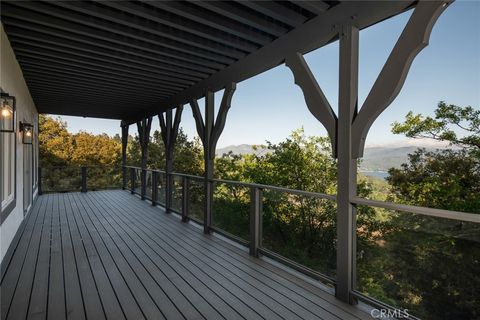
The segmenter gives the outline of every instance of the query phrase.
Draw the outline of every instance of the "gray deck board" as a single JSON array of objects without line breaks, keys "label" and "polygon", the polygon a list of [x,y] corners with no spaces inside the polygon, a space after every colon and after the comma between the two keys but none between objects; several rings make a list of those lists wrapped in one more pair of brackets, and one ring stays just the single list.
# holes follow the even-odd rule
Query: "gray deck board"
[{"label": "gray deck board", "polygon": [[85,193],[53,194],[40,196],[28,217],[9,257],[1,284],[1,319],[215,319],[343,319],[348,320],[369,319],[368,315],[359,309],[340,302],[328,292],[288,271],[262,259],[253,258],[245,251],[213,235],[204,235],[200,229],[190,223],[181,223],[178,217],[171,215],[124,191],[117,190]]}]

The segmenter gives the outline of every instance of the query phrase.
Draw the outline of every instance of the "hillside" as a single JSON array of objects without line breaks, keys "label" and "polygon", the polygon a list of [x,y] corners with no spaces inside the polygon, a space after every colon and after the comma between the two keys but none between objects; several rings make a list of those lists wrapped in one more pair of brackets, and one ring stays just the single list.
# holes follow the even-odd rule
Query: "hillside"
[{"label": "hillside", "polygon": [[[360,168],[361,171],[373,171],[371,172],[386,171],[392,167],[399,167],[401,164],[406,162],[408,158],[408,154],[412,153],[420,147],[416,146],[401,146],[397,147],[393,146],[380,146],[376,147],[369,147],[365,148],[364,156],[361,163]],[[265,152],[268,150],[261,148],[255,151],[253,149],[253,145],[244,144],[240,145],[233,145],[218,149],[216,153],[220,156],[231,151],[235,154],[251,154],[255,153],[260,154]],[[438,150],[437,148],[429,146],[425,150],[432,151]]]}]

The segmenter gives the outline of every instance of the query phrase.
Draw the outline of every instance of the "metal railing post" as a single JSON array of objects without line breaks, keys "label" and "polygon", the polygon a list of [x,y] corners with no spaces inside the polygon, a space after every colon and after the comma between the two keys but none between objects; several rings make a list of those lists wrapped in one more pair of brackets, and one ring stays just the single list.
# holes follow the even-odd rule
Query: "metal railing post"
[{"label": "metal railing post", "polygon": [[207,180],[205,183],[205,203],[204,208],[205,206],[204,213],[204,233],[208,234],[211,232],[210,228],[213,224],[213,200],[214,186],[214,182],[212,181]]},{"label": "metal railing post", "polygon": [[81,167],[81,191],[82,193],[86,193],[87,191],[87,167],[83,166],[85,167]]},{"label": "metal railing post", "polygon": [[186,222],[189,220],[188,215],[188,211],[189,191],[189,181],[188,177],[184,176],[182,178],[182,222]]},{"label": "metal railing post", "polygon": [[171,211],[171,203],[172,197],[171,199],[172,193],[172,178],[171,174],[167,171],[165,173],[165,209],[166,213],[170,213]]},{"label": "metal railing post", "polygon": [[262,189],[255,187],[251,187],[251,197],[250,226],[250,255],[258,258],[258,250],[261,246],[262,236],[262,206],[263,202],[262,195]]},{"label": "metal railing post", "polygon": [[145,200],[146,190],[146,173],[147,173],[146,169],[142,168],[141,173],[141,199],[144,200]]},{"label": "metal railing post", "polygon": [[157,203],[158,196],[157,183],[157,178],[158,176],[156,171],[152,171],[152,206],[155,206]]},{"label": "metal railing post", "polygon": [[43,191],[42,193],[42,168],[40,167],[38,167],[38,195],[42,195]]},{"label": "metal railing post", "polygon": [[131,182],[131,193],[134,194],[135,190],[135,185],[136,175],[135,168],[130,168]]},{"label": "metal railing post", "polygon": [[122,190],[126,190],[127,186],[127,168],[124,166],[122,166]]}]

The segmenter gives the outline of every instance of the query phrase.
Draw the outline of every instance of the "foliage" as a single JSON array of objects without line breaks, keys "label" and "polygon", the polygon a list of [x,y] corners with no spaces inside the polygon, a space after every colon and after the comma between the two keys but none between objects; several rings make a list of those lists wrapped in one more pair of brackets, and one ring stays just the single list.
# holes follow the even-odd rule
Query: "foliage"
[{"label": "foliage", "polygon": [[[378,236],[360,248],[364,258],[359,260],[359,270],[371,268],[359,276],[360,290],[368,293],[380,300],[402,308],[407,308],[412,313],[422,318],[435,319],[479,319],[480,309],[478,290],[480,286],[480,245],[480,230],[477,224],[388,210],[384,210],[388,219],[378,231]],[[460,107],[439,102],[434,118],[408,113],[404,123],[393,123],[392,132],[414,138],[429,138],[450,143],[452,148],[431,153],[421,148],[409,155],[408,161],[399,168],[390,168],[387,181],[390,186],[387,196],[388,200],[406,204],[480,214],[480,112],[470,107]]]},{"label": "foliage", "polygon": [[[285,192],[266,188],[263,192],[263,246],[293,260],[335,278],[336,254],[336,203],[331,200]],[[329,139],[321,137],[306,137],[302,129],[293,132],[285,141],[275,144],[267,142],[268,153],[261,155],[242,155],[226,154],[216,160],[216,176],[225,179],[252,182],[266,185],[281,186],[287,188],[329,194],[336,194],[336,160],[330,157],[331,149]],[[250,199],[249,191],[242,187],[223,185],[218,187],[215,199],[214,222],[229,232],[248,240],[248,220]],[[374,220],[370,218],[376,213],[370,208],[362,209],[364,219],[360,221],[367,231]],[[359,183],[359,194],[367,196],[372,188],[366,180]]]},{"label": "foliage", "polygon": [[54,119],[51,117],[43,115],[39,115],[39,151],[40,167],[65,165],[70,162],[73,151],[73,138],[67,129],[67,124],[58,118]]},{"label": "foliage", "polygon": [[[408,137],[415,138],[428,138],[440,141],[446,141],[453,145],[459,146],[465,149],[474,151],[480,157],[480,110],[477,110],[470,106],[462,107],[440,101],[435,112],[435,118],[429,117],[425,117],[420,114],[414,115],[412,111],[407,114],[405,122],[401,123],[395,122],[392,127],[392,132],[396,134],[404,134]],[[462,132],[459,135],[453,128]]]},{"label": "foliage", "polygon": [[72,134],[68,132],[67,124],[59,118],[55,119],[49,116],[40,115],[39,120],[39,143],[40,163],[42,167],[59,166],[119,166],[121,162],[121,143],[105,134],[99,135],[94,135],[84,132],[80,132],[76,134]]},{"label": "foliage", "polygon": [[80,191],[81,185],[81,166],[88,167],[87,174],[87,181],[90,190],[120,187],[121,180],[121,143],[118,139],[112,138],[105,134],[99,135],[94,135],[84,132],[73,134],[69,133],[66,122],[44,115],[39,115],[39,151],[40,165],[42,169],[42,188],[44,192]]},{"label": "foliage", "polygon": [[[184,131],[180,128],[177,138],[174,150],[174,171],[188,174],[199,175],[203,173],[203,149],[198,139],[190,141]],[[160,131],[155,130],[149,143],[148,148],[147,167],[163,170],[165,169],[165,148]],[[133,166],[141,166],[141,151],[138,136],[129,136],[129,140],[127,146],[127,164]]]},{"label": "foliage", "polygon": [[[388,181],[392,188],[393,193],[391,197],[404,203],[430,207],[469,212],[480,213],[480,110],[476,110],[470,106],[466,107],[461,107],[440,102],[435,111],[435,119],[410,112],[407,114],[405,122],[401,123],[395,122],[392,127],[392,132],[397,134],[401,133],[413,138],[428,138],[448,142],[457,148],[435,152],[427,152],[421,149],[409,155],[409,162],[402,165],[400,169],[390,169]],[[462,132],[458,134],[451,128],[453,127]]]},{"label": "foliage", "polygon": [[409,155],[409,162],[404,164],[399,168],[393,168],[389,170],[388,182],[391,186],[391,199],[403,203],[435,208],[476,213],[480,213],[480,162],[478,158],[474,157],[465,149],[455,150],[445,150],[441,152],[426,152],[423,148]]}]

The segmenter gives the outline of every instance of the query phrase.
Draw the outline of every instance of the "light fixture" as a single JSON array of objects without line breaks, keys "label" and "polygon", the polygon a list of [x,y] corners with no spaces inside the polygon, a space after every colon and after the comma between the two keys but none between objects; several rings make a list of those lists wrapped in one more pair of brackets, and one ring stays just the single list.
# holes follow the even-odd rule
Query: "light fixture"
[{"label": "light fixture", "polygon": [[11,133],[15,132],[15,97],[8,95],[7,93],[1,92],[0,95],[0,132],[11,132]]},{"label": "light fixture", "polygon": [[20,130],[22,133],[22,140],[23,144],[32,144],[33,142],[33,125],[29,123],[21,122],[20,123]]}]

